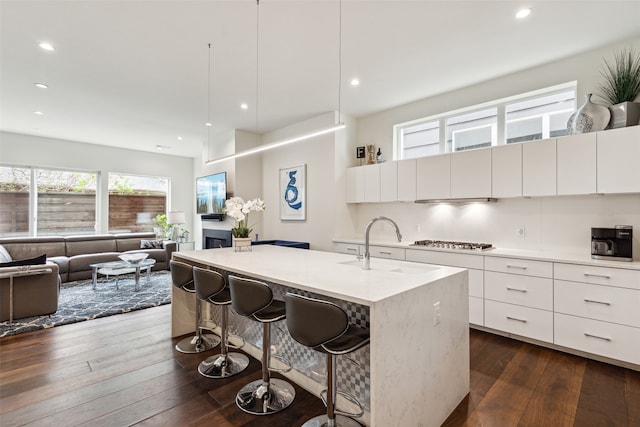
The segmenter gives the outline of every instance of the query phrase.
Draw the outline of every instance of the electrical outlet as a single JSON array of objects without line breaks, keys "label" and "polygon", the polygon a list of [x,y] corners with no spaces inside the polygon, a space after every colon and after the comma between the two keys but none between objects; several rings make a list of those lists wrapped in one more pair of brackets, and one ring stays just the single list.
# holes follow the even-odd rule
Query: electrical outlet
[{"label": "electrical outlet", "polygon": [[441,319],[440,307],[440,303],[439,301],[435,303],[434,304],[434,320],[433,318],[434,326],[435,326],[439,324]]},{"label": "electrical outlet", "polygon": [[525,227],[519,227],[517,228],[516,229],[516,235],[521,238],[524,238],[525,236]]}]

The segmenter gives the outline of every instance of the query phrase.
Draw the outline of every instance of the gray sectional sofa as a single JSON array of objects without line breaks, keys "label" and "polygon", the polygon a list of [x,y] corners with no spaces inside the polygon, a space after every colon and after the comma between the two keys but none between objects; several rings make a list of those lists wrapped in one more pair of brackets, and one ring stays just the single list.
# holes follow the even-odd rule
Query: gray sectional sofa
[{"label": "gray sectional sofa", "polygon": [[[91,264],[119,260],[118,256],[125,252],[144,252],[157,261],[152,270],[167,270],[173,253],[176,249],[176,242],[157,242],[154,233],[125,233],[121,234],[69,236],[63,237],[32,237],[0,238],[0,244],[14,261],[35,258],[46,253],[46,263],[53,266],[51,273],[40,275],[14,278],[14,318],[51,314],[56,311],[60,283],[91,278],[92,272]],[[7,320],[9,307],[8,300],[9,278],[1,278],[0,283],[0,321]],[[161,246],[159,247],[142,247],[144,246]]]}]

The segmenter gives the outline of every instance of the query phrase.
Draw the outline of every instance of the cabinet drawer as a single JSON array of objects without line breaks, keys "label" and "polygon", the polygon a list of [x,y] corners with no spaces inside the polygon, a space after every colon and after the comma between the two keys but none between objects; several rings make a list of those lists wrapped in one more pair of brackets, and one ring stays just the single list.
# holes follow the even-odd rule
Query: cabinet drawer
[{"label": "cabinet drawer", "polygon": [[485,326],[491,328],[519,335],[546,342],[553,342],[553,312],[488,300],[485,300]]},{"label": "cabinet drawer", "polygon": [[468,269],[468,281],[469,295],[474,297],[483,298],[484,296],[484,275],[482,270]]},{"label": "cabinet drawer", "polygon": [[487,256],[485,259],[485,270],[516,274],[532,276],[552,278],[553,276],[553,264],[550,262],[521,259],[496,257]]},{"label": "cabinet drawer", "polygon": [[572,264],[554,263],[554,278],[564,280],[622,287],[636,289],[640,290],[640,271],[620,268],[600,267]]},{"label": "cabinet drawer", "polygon": [[464,268],[483,269],[484,267],[483,255],[459,254],[446,252],[412,249],[406,249],[406,260],[431,264],[442,265]]},{"label": "cabinet drawer", "polygon": [[556,313],[554,324],[555,344],[635,364],[640,364],[640,329],[632,327]]},{"label": "cabinet drawer", "polygon": [[361,252],[360,247],[358,244],[354,244],[346,243],[338,242],[340,243],[334,243],[334,251],[339,253],[352,254],[358,256]]},{"label": "cabinet drawer", "polygon": [[558,280],[554,280],[554,289],[555,311],[561,313],[636,327],[640,327],[640,291],[628,289]]},{"label": "cabinet drawer", "polygon": [[[392,259],[399,260],[405,260],[405,248],[400,248],[370,245],[369,248],[370,256],[372,257]],[[361,251],[364,255],[364,246],[362,246]]]},{"label": "cabinet drawer", "polygon": [[469,296],[469,323],[482,326],[484,323],[484,303],[482,298],[478,298]]},{"label": "cabinet drawer", "polygon": [[551,311],[553,308],[553,283],[552,279],[487,271],[485,274],[485,298],[498,301],[514,304]]}]

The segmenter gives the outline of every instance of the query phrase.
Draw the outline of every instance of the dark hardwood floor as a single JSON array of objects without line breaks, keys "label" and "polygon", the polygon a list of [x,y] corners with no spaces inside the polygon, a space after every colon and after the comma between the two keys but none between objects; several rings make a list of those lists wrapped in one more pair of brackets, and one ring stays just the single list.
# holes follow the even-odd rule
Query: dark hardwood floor
[{"label": "dark hardwood floor", "polygon": [[[176,340],[170,338],[170,305],[159,307],[0,339],[0,425],[5,427],[27,425],[73,426],[80,425],[103,426],[183,426],[187,425],[236,426],[300,426],[305,419],[325,411],[321,401],[297,386],[295,403],[283,412],[268,417],[254,417],[240,411],[234,404],[235,393],[242,384],[259,377],[259,361],[252,359],[248,370],[238,376],[223,381],[203,378],[196,371],[197,364],[212,353],[193,355],[180,354],[172,348]],[[640,426],[640,373],[562,353],[482,332],[471,330],[471,392],[444,423],[448,426]]]}]

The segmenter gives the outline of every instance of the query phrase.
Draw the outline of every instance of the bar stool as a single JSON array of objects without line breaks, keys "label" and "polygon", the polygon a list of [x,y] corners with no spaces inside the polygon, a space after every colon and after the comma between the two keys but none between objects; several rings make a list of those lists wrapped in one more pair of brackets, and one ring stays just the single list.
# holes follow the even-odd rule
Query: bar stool
[{"label": "bar stool", "polygon": [[234,352],[228,353],[228,339],[229,335],[228,330],[228,307],[231,303],[230,291],[223,276],[218,272],[193,266],[193,276],[196,294],[198,299],[212,304],[221,306],[221,352],[206,359],[199,364],[198,369],[199,373],[204,376],[210,378],[226,378],[245,370],[249,363],[248,357],[243,354]]},{"label": "bar stool", "polygon": [[[184,339],[178,342],[174,348],[183,353],[198,353],[212,349],[220,343],[220,339],[216,335],[210,334],[203,334],[201,330],[201,325],[202,319],[200,299],[196,298],[195,335]],[[172,281],[173,285],[180,289],[189,293],[195,293],[192,265],[172,260],[170,260],[170,266]]]},{"label": "bar stool", "polygon": [[[287,315],[287,324],[291,337],[302,345],[323,353],[327,354],[327,389],[321,393],[321,397],[327,408],[327,413],[307,420],[302,427],[343,427],[362,426],[351,417],[359,417],[363,415],[364,411],[361,404],[353,397],[345,393],[337,392],[336,379],[336,356],[352,352],[368,344],[370,339],[369,330],[349,323],[348,317],[345,311],[334,303],[290,293],[286,293],[285,300]],[[338,393],[360,408],[360,413],[349,413],[336,409],[335,402]],[[322,394],[326,392],[326,399]]]},{"label": "bar stool", "polygon": [[270,370],[279,370],[269,367],[270,355],[270,345],[271,323],[284,319],[286,315],[284,301],[274,300],[272,290],[266,283],[255,280],[242,278],[230,275],[228,279],[230,288],[232,307],[237,314],[247,317],[263,324],[262,365],[262,379],[254,381],[241,388],[236,397],[236,404],[242,410],[253,415],[266,415],[281,411],[291,404],[295,396],[295,390],[291,384],[283,380],[270,377]]}]

